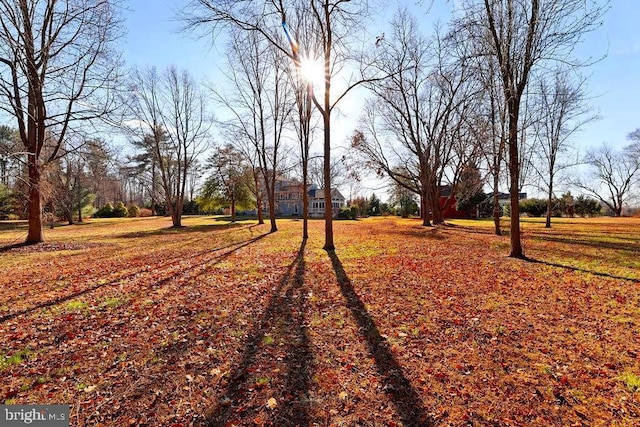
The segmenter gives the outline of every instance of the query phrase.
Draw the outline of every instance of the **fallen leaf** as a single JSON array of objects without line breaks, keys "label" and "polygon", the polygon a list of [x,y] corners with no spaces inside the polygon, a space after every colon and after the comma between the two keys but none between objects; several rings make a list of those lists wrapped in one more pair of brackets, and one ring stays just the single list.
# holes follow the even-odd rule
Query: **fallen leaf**
[{"label": "fallen leaf", "polygon": [[275,409],[278,405],[278,404],[276,399],[272,397],[272,398],[269,399],[266,404],[266,407],[271,410]]}]

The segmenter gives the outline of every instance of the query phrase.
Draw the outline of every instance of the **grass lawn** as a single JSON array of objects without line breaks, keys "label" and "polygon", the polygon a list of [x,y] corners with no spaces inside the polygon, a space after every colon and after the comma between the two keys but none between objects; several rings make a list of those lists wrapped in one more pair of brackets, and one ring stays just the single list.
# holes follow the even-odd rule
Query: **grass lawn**
[{"label": "grass lawn", "polygon": [[640,426],[640,219],[555,219],[552,229],[545,229],[541,220],[522,219],[526,260],[508,258],[509,236],[493,236],[491,221],[453,221],[446,227],[422,228],[418,219],[379,218],[335,222],[336,252],[323,252],[323,221],[311,221],[309,241],[300,240],[302,221],[280,219],[278,233],[268,234],[269,226],[247,221],[231,224],[214,216],[185,219],[186,228],[173,230],[167,218],[105,219],[46,231],[47,243],[28,247],[20,246],[27,233],[20,223],[0,224],[0,404],[70,403],[73,426]]}]

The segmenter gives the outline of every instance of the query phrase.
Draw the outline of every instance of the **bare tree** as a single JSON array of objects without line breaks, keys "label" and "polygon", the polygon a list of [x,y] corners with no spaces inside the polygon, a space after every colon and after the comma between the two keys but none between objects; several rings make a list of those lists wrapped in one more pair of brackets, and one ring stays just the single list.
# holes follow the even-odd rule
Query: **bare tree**
[{"label": "bare tree", "polygon": [[464,16],[458,22],[458,28],[466,32],[476,47],[482,47],[477,55],[488,55],[496,61],[507,111],[508,133],[507,141],[511,207],[511,227],[510,236],[512,257],[524,257],[520,231],[519,200],[521,165],[520,161],[521,117],[522,99],[533,72],[552,61],[559,61],[575,66],[585,64],[571,58],[576,46],[586,33],[599,27],[601,18],[608,8],[608,3],[603,5],[591,0],[533,0],[529,1],[509,0],[466,0],[463,4]]},{"label": "bare tree", "polygon": [[158,73],[155,68],[133,71],[131,79],[131,95],[126,104],[128,120],[123,122],[123,127],[133,138],[146,139],[146,144],[151,150],[159,172],[161,186],[167,210],[172,219],[173,227],[182,227],[181,222],[183,207],[189,175],[199,155],[206,150],[209,142],[208,133],[211,121],[207,114],[204,96],[199,86],[186,70],[179,71],[174,67],[169,67],[162,73]]},{"label": "bare tree", "polygon": [[627,152],[635,156],[640,157],[640,128],[639,128],[634,131],[628,134],[627,138],[631,141],[633,141],[631,145],[627,147]]},{"label": "bare tree", "polygon": [[77,212],[78,222],[83,222],[82,210],[84,206],[90,203],[90,191],[89,182],[86,171],[86,153],[76,150],[67,153],[56,161],[49,164],[44,173],[45,178],[49,181],[53,188],[57,208],[61,210],[62,216],[70,225],[74,224],[74,214]]},{"label": "bare tree", "polygon": [[[353,79],[347,78],[343,88],[336,95],[333,85],[338,74],[349,74],[345,65],[355,59],[353,53],[359,50],[351,45],[368,15],[366,0],[345,1],[321,0],[293,0],[264,2],[257,0],[231,1],[217,0],[192,0],[184,18],[190,27],[204,25],[215,30],[221,26],[228,26],[259,34],[281,54],[293,61],[296,66],[301,66],[304,58],[319,59],[324,63],[324,78],[319,91],[314,91],[312,99],[323,120],[323,145],[325,184],[325,200],[331,200],[331,115],[341,100],[358,85],[378,78]],[[335,249],[333,236],[332,207],[329,203],[325,205],[325,240],[324,249],[329,251]],[[291,33],[290,28],[300,28],[294,21],[298,16],[311,16],[312,30],[309,38]],[[320,42],[318,50],[311,50],[315,46],[308,44],[308,38]],[[291,12],[302,10],[300,15]]]},{"label": "bare tree", "polygon": [[633,187],[640,182],[640,158],[632,156],[627,152],[616,152],[608,144],[602,144],[599,148],[589,151],[583,161],[593,168],[591,183],[578,181],[574,184],[592,194],[610,209],[616,216],[620,216],[625,203],[632,197]]},{"label": "bare tree", "polygon": [[[308,191],[310,179],[311,142],[314,129],[314,123],[312,119],[313,97],[313,82],[302,72],[301,67],[297,67],[290,73],[292,80],[292,86],[295,91],[295,110],[292,116],[292,123],[299,143],[300,153],[300,166],[302,185],[302,212],[303,226],[302,235],[303,239],[308,239],[309,197]],[[293,31],[298,39],[304,34],[313,34],[313,19],[301,9],[294,10],[296,16],[295,23],[296,27]],[[311,39],[307,41],[308,47],[319,44]]]},{"label": "bare tree", "polygon": [[[251,163],[257,166],[261,176],[256,185],[257,195],[260,199],[264,187],[268,202],[271,232],[277,231],[275,196],[276,180],[283,166],[284,134],[289,119],[293,112],[294,94],[287,75],[289,64],[285,64],[282,57],[275,54],[273,46],[268,44],[255,33],[236,31],[232,32],[228,55],[229,69],[226,76],[232,84],[232,92],[228,93],[214,91],[216,99],[233,117],[223,123],[224,131],[227,138],[232,141]],[[261,201],[257,200],[257,210],[262,211]]]},{"label": "bare tree", "polygon": [[473,88],[469,84],[469,66],[463,61],[456,61],[460,56],[455,43],[451,43],[436,34],[432,41],[421,35],[417,28],[417,22],[404,10],[397,14],[392,23],[393,33],[389,40],[382,40],[378,45],[380,52],[377,66],[386,78],[367,85],[376,97],[368,102],[362,121],[366,132],[353,138],[352,147],[362,153],[371,166],[388,176],[399,185],[418,194],[421,200],[421,210],[424,226],[431,225],[428,212],[432,212],[434,224],[443,222],[440,200],[440,186],[446,177],[454,187],[460,170],[467,160],[468,148],[473,146],[469,138],[463,135],[468,108],[474,98]]},{"label": "bare tree", "polygon": [[538,94],[537,104],[538,110],[542,117],[534,124],[535,133],[538,141],[535,151],[539,158],[540,167],[536,169],[547,195],[547,209],[545,227],[550,229],[554,194],[554,184],[559,173],[577,164],[577,162],[570,162],[563,158],[570,146],[571,140],[583,125],[597,118],[590,111],[585,94],[584,79],[572,81],[568,71],[558,70],[550,76],[550,80],[543,79],[537,84]]},{"label": "bare tree", "polygon": [[487,134],[488,144],[479,145],[487,160],[489,172],[492,178],[492,192],[494,231],[497,236],[502,235],[500,224],[500,218],[502,213],[502,209],[500,205],[500,186],[505,158],[507,132],[506,131],[506,106],[502,92],[496,83],[497,71],[492,60],[488,64],[490,72],[488,78],[488,88],[487,95],[489,99],[488,116],[488,124],[489,126]]},{"label": "bare tree", "polygon": [[43,166],[62,155],[60,147],[70,134],[76,131],[85,123],[105,116],[113,107],[111,92],[119,80],[119,59],[112,50],[112,44],[120,34],[120,21],[117,12],[119,2],[114,0],[0,0],[0,15],[3,21],[0,30],[0,109],[16,118],[21,141],[27,154],[29,197],[29,227],[26,242],[30,244],[43,241],[42,220],[41,174]]}]

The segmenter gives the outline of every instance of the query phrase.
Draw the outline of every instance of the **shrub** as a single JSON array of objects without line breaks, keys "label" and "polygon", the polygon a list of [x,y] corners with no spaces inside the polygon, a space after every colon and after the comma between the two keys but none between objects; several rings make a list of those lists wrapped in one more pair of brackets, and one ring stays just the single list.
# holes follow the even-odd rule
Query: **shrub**
[{"label": "shrub", "polygon": [[341,208],[340,209],[337,216],[338,219],[342,219],[355,220],[358,212],[358,209],[354,206],[345,206]]},{"label": "shrub", "polygon": [[575,200],[574,205],[574,210],[576,214],[582,217],[586,217],[587,216],[592,217],[601,214],[602,210],[601,204],[596,200],[592,198],[583,195],[579,195]]},{"label": "shrub", "polygon": [[124,203],[119,201],[113,209],[113,217],[117,217],[121,218],[123,217],[127,217],[128,213],[128,210]]},{"label": "shrub", "polygon": [[140,208],[139,211],[139,216],[142,217],[151,217],[153,213],[151,209],[145,208]]},{"label": "shrub", "polygon": [[530,198],[532,199],[526,199],[520,202],[519,205],[521,213],[525,213],[531,216],[536,217],[540,217],[546,214],[547,208],[547,201],[542,199]]},{"label": "shrub", "polygon": [[135,204],[132,204],[128,209],[128,216],[131,217],[136,217],[140,216],[141,209]]},{"label": "shrub", "polygon": [[92,215],[96,218],[108,218],[113,216],[113,207],[111,203],[107,203],[101,208]]}]

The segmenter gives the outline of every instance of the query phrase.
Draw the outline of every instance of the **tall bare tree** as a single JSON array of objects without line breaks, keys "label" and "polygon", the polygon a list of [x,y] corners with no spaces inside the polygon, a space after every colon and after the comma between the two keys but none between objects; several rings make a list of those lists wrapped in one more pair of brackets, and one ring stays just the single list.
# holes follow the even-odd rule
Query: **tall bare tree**
[{"label": "tall bare tree", "polygon": [[356,134],[352,141],[352,146],[361,153],[373,167],[387,175],[397,184],[414,192],[420,197],[423,225],[430,227],[431,223],[428,212],[432,212],[434,224],[443,222],[440,203],[440,186],[446,177],[454,187],[462,166],[466,163],[471,140],[462,136],[468,107],[474,98],[473,87],[469,84],[469,68],[466,62],[456,60],[461,57],[455,50],[458,44],[448,42],[437,33],[431,41],[419,33],[416,20],[408,14],[406,10],[401,10],[394,18],[392,24],[392,34],[389,39],[379,41],[378,46],[380,53],[376,65],[386,78],[366,85],[376,96],[368,102],[363,118],[364,134]]},{"label": "tall bare tree", "polygon": [[170,67],[160,74],[154,67],[132,72],[130,97],[127,101],[127,120],[123,122],[123,127],[133,138],[146,139],[158,168],[161,186],[167,210],[172,219],[173,227],[181,227],[183,207],[189,175],[198,157],[206,150],[209,143],[208,131],[212,122],[207,112],[204,95],[199,85],[186,70],[180,71],[174,67]]},{"label": "tall bare tree", "polygon": [[632,143],[627,149],[628,152],[632,155],[634,155],[640,157],[640,128],[639,128],[634,131],[628,134],[627,138],[631,141],[632,141]]},{"label": "tall bare tree", "polygon": [[608,3],[603,4],[592,0],[465,0],[462,4],[464,15],[458,22],[458,29],[466,32],[475,45],[481,49],[477,54],[490,56],[497,64],[506,106],[508,126],[507,138],[511,209],[510,225],[511,257],[525,257],[521,241],[519,210],[519,198],[521,165],[519,156],[522,152],[520,148],[522,133],[521,113],[522,101],[532,73],[551,61],[559,61],[576,66],[585,64],[572,58],[576,46],[586,33],[599,27],[601,18],[608,8]]},{"label": "tall bare tree", "polygon": [[580,180],[573,183],[593,195],[605,205],[617,216],[621,216],[624,205],[634,195],[634,188],[640,181],[640,157],[631,155],[626,151],[617,151],[607,144],[603,144],[599,147],[587,152],[584,162],[592,166],[592,174],[589,181]]},{"label": "tall bare tree", "polygon": [[[266,194],[269,211],[271,232],[277,231],[275,191],[277,178],[283,166],[284,135],[288,121],[294,110],[294,92],[287,74],[290,64],[284,62],[283,58],[275,53],[273,46],[264,41],[257,33],[234,30],[231,34],[228,56],[229,67],[226,74],[232,85],[231,92],[214,91],[217,101],[231,114],[231,118],[223,123],[225,137],[234,144],[254,166],[256,161],[261,176],[256,185],[257,196],[261,196],[263,187]],[[257,202],[259,213],[262,208],[259,198]]]},{"label": "tall bare tree", "polygon": [[585,94],[584,79],[572,81],[571,76],[567,71],[559,69],[547,79],[540,80],[537,85],[537,100],[536,104],[541,117],[534,124],[535,133],[538,141],[535,151],[539,159],[536,169],[547,195],[547,209],[545,227],[550,229],[553,206],[554,190],[558,175],[564,170],[577,164],[578,162],[567,161],[566,154],[570,147],[571,140],[583,125],[598,117],[591,113]]},{"label": "tall bare tree", "polygon": [[111,92],[119,80],[119,59],[112,49],[113,42],[120,36],[119,0],[0,0],[0,97],[0,109],[16,118],[19,135],[27,155],[29,194],[29,228],[26,240],[29,244],[43,241],[42,219],[41,174],[43,165],[61,156],[60,147],[70,134],[77,130],[85,123],[102,117],[113,108]]},{"label": "tall bare tree", "polygon": [[[331,200],[331,117],[339,102],[352,90],[365,81],[377,78],[358,79],[345,78],[343,87],[336,93],[334,84],[338,74],[348,74],[346,63],[356,59],[354,53],[359,50],[353,45],[354,37],[359,34],[369,14],[367,0],[340,1],[328,0],[292,0],[274,1],[248,0],[236,1],[214,0],[192,0],[185,13],[185,19],[189,27],[200,26],[215,30],[227,26],[259,34],[281,54],[293,61],[297,66],[301,66],[305,57],[317,58],[324,63],[324,78],[318,90],[314,91],[312,99],[322,117],[323,125],[323,147],[325,184],[324,195],[326,201]],[[335,250],[332,221],[333,215],[331,203],[325,203],[325,250]],[[294,22],[297,16],[310,16],[313,28],[309,34],[293,34],[291,29],[300,27]],[[320,42],[319,48],[312,51],[308,43],[309,39]],[[299,15],[292,11],[303,11]]]}]

